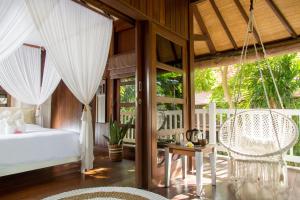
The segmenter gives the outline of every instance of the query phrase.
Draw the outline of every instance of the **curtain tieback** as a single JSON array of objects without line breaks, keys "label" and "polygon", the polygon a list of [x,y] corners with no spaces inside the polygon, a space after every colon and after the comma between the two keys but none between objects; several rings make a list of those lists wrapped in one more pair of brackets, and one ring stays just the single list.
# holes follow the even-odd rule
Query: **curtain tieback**
[{"label": "curtain tieback", "polygon": [[41,110],[41,106],[39,105],[37,105],[35,115],[35,117],[39,117],[40,115]]},{"label": "curtain tieback", "polygon": [[87,117],[88,111],[89,113],[91,109],[89,105],[88,104],[84,104],[84,106],[81,119],[83,121],[87,121]]}]

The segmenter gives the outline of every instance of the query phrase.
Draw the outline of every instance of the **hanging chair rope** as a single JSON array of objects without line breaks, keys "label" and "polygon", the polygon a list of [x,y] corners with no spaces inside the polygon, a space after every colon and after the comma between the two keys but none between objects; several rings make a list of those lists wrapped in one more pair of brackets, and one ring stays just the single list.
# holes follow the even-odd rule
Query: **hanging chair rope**
[{"label": "hanging chair rope", "polygon": [[[260,64],[258,62],[258,67],[260,74],[261,82],[263,86],[265,98],[267,102],[268,107],[272,123],[272,126],[274,130],[276,138],[277,144],[280,151],[281,149],[281,145],[278,136],[278,131],[276,128],[275,124],[275,120],[271,110],[271,106],[269,100],[268,94],[266,88],[264,78]],[[270,66],[269,60],[267,58],[267,54],[263,43],[261,37],[259,30],[257,28],[257,33],[259,40],[259,42],[262,48],[263,54],[263,59],[266,61],[267,67],[272,78],[272,82],[275,88],[276,94],[278,99],[280,103],[281,109],[285,109],[284,108],[280,94],[274,77],[273,72]],[[253,0],[251,0],[250,7],[250,17],[249,22],[251,25],[251,30],[253,41],[254,39],[254,34],[253,36],[254,27],[258,27],[257,26],[254,15]],[[254,44],[255,53],[257,60],[259,59],[258,52],[255,41],[253,44]],[[283,166],[284,163],[283,155],[281,152],[280,157],[280,161]]]},{"label": "hanging chair rope", "polygon": [[[243,72],[242,68],[245,62],[246,62],[249,43],[252,38],[253,40],[253,44],[255,52],[256,59],[258,60],[260,59],[254,36],[253,34],[254,32],[254,27],[257,27],[254,15],[254,4],[253,0],[250,0],[250,7],[249,11],[250,11],[248,24],[247,25],[247,31],[245,35],[245,38],[240,58],[240,63],[238,71],[239,73],[240,71],[238,79],[235,83],[234,90],[235,93],[236,83],[238,86],[237,95],[234,94],[235,98],[235,109],[234,116],[238,116],[237,115],[237,111],[238,107],[237,104],[239,101],[242,95],[241,94],[241,86],[243,78]],[[266,61],[267,67],[272,78],[272,82],[275,88],[276,94],[278,99],[280,103],[281,109],[284,109],[283,103],[274,76],[268,60],[267,59],[267,54],[258,29],[256,29],[257,31],[258,39],[263,51],[263,57]],[[272,121],[272,125],[275,132],[277,142],[279,149],[281,148],[276,127],[275,126],[274,118],[272,115],[271,107],[265,83],[263,74],[262,69],[259,63],[258,62],[258,66],[260,77],[260,78],[263,88],[265,99],[267,103],[270,113]],[[235,117],[232,126],[232,132],[235,132],[236,117]],[[233,133],[232,135],[231,133],[230,144],[231,145]]]},{"label": "hanging chair rope", "polygon": [[[249,19],[247,27],[247,32],[246,32],[241,54],[240,59],[240,63],[239,67],[238,72],[241,71],[240,76],[241,77],[238,77],[238,84],[237,83],[237,82],[235,83],[234,88],[238,85],[239,88],[238,89],[238,93],[235,99],[235,108],[237,108],[237,104],[241,95],[241,83],[243,78],[241,69],[244,63],[246,62],[249,43],[249,42],[251,38],[248,36],[252,35],[253,38],[254,27],[257,27],[254,15],[254,7],[253,0],[250,0],[250,12]],[[272,82],[274,86],[276,94],[280,104],[281,109],[284,109],[283,102],[277,86],[275,78],[269,62],[267,59],[267,54],[263,43],[261,37],[260,33],[258,29],[256,29],[258,37],[258,41],[261,46],[263,54],[263,58],[265,59],[267,66],[268,69],[272,79]],[[258,52],[258,51],[255,40],[254,39],[253,43],[257,60],[259,59]],[[268,104],[268,108],[270,108],[269,99],[265,89],[265,97]],[[261,67],[259,67],[261,77],[262,79],[263,73],[262,75]],[[263,80],[262,83],[265,87]]]}]

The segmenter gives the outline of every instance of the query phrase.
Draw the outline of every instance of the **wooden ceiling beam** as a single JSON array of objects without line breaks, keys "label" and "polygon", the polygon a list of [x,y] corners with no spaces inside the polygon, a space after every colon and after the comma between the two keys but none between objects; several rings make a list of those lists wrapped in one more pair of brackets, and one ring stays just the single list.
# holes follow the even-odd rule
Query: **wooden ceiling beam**
[{"label": "wooden ceiling beam", "polygon": [[224,19],[217,6],[215,2],[215,0],[210,0],[210,2],[222,26],[225,31],[228,38],[231,42],[231,43],[234,48],[234,49],[238,49],[238,47],[228,27]]},{"label": "wooden ceiling beam", "polygon": [[[240,12],[240,13],[244,19],[246,23],[247,25],[249,21],[249,18],[242,5],[240,2],[240,0],[234,0],[234,2]],[[257,32],[255,27],[253,27],[253,33],[255,38],[258,43],[260,43],[259,36]]]},{"label": "wooden ceiling beam", "polygon": [[207,41],[207,39],[208,39],[206,35],[198,34],[193,34],[192,36],[194,41]]},{"label": "wooden ceiling beam", "polygon": [[212,41],[206,26],[197,7],[198,6],[193,6],[193,12],[197,22],[204,36],[205,35],[207,38],[207,40],[206,40],[208,47],[210,51],[210,53],[215,54],[216,52],[215,46],[214,45]]},{"label": "wooden ceiling beam", "polygon": [[297,36],[297,34],[290,24],[284,16],[280,10],[274,2],[273,0],[266,0],[267,3],[277,17],[285,28],[293,38],[296,38]]},{"label": "wooden ceiling beam", "polygon": [[129,23],[128,23],[125,21],[121,19],[117,19],[119,20],[116,20],[113,22],[114,26],[114,30],[115,32],[119,32],[124,31],[129,29],[133,29],[135,26]]},{"label": "wooden ceiling beam", "polygon": [[90,7],[92,6],[98,9],[99,9],[105,13],[109,13],[109,14],[114,16],[120,19],[122,19],[127,22],[134,25],[135,24],[135,20],[132,18],[120,12],[112,7],[107,5],[107,4],[100,2],[102,1],[96,0],[75,0],[75,1],[83,3],[81,4],[86,4],[87,6],[91,5]]},{"label": "wooden ceiling beam", "polygon": [[[208,67],[216,67],[220,66],[236,64],[239,63],[240,59],[241,52],[241,48],[237,50],[229,50],[221,52],[216,53],[218,54],[212,55],[201,55],[195,56],[194,63],[194,67],[199,67],[203,68]],[[270,56],[280,55],[288,53],[299,52],[300,50],[300,38],[291,38],[283,40],[272,42],[265,43],[265,47],[267,52],[267,55]],[[249,46],[248,49],[247,58],[247,62],[253,61],[257,60],[256,59],[255,51],[253,46]],[[258,46],[258,52],[259,50],[261,57],[262,55],[261,50],[261,46]]]},{"label": "wooden ceiling beam", "polygon": [[112,19],[113,18],[102,10],[96,9],[89,5],[89,4],[82,0],[71,0],[74,2],[79,4],[84,7],[97,13],[105,17]]},{"label": "wooden ceiling beam", "polygon": [[193,5],[194,5],[207,1],[205,0],[190,0],[190,4]]}]

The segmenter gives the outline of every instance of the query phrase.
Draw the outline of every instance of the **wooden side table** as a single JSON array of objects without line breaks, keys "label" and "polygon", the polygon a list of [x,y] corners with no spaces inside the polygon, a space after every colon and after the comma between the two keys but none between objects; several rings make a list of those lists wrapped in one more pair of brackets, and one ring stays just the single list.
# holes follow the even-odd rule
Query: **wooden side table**
[{"label": "wooden side table", "polygon": [[206,145],[205,147],[201,147],[189,148],[184,146],[172,144],[168,144],[166,148],[165,149],[165,186],[169,188],[170,182],[170,175],[172,158],[172,154],[177,154],[181,155],[182,163],[182,178],[184,179],[186,176],[186,168],[187,156],[191,157],[195,157],[196,171],[196,183],[197,191],[196,191],[198,196],[201,196],[203,184],[203,154],[205,153],[209,153],[211,169],[212,185],[216,186],[216,149],[214,145]]}]

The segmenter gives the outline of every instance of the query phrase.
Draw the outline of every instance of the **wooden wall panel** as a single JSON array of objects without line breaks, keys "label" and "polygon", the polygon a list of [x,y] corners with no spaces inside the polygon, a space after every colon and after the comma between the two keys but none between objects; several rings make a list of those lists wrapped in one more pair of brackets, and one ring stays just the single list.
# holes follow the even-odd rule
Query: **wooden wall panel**
[{"label": "wooden wall panel", "polygon": [[156,23],[163,26],[169,30],[177,34],[186,39],[188,39],[188,17],[189,0],[99,0],[109,6],[110,6],[133,19],[140,20],[148,20]]},{"label": "wooden wall panel", "polygon": [[135,32],[134,28],[130,28],[132,29],[129,29],[115,33],[114,39],[115,45],[114,53],[116,54],[130,52],[130,51],[134,51],[135,47],[135,42],[134,44],[135,38]]},{"label": "wooden wall panel", "polygon": [[76,131],[79,132],[80,130],[81,119],[82,105],[75,97],[63,82],[61,81],[58,86],[54,92],[52,96],[51,111],[52,115],[51,116],[51,128],[59,128]]},{"label": "wooden wall panel", "polygon": [[108,136],[109,127],[109,123],[95,123],[95,135],[96,133],[99,137],[99,140],[94,142],[96,142],[95,146],[96,144],[97,149],[98,149],[103,152],[107,152],[108,151],[107,142],[105,138],[104,139],[104,135]]}]

